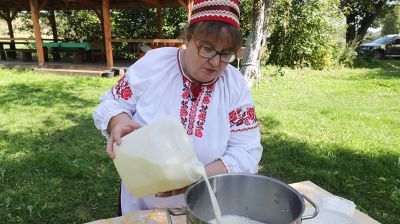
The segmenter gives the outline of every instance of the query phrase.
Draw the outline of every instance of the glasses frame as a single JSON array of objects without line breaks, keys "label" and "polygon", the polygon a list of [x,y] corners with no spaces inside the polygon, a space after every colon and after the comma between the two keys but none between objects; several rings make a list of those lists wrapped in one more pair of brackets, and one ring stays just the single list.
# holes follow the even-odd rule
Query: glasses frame
[{"label": "glasses frame", "polygon": [[[233,59],[229,60],[231,61],[226,61],[222,60],[222,56],[223,54],[227,54],[227,52],[223,52],[217,51],[215,49],[207,47],[202,45],[200,41],[196,40],[198,39],[192,36],[193,39],[196,47],[197,47],[198,51],[198,53],[201,57],[206,58],[209,60],[213,59],[215,56],[219,55],[219,61],[222,62],[226,63],[230,63],[234,62],[237,57],[237,55],[236,53],[232,53]],[[212,57],[208,57],[201,54],[200,51],[203,48],[208,48],[213,50],[214,51],[214,55]]]}]

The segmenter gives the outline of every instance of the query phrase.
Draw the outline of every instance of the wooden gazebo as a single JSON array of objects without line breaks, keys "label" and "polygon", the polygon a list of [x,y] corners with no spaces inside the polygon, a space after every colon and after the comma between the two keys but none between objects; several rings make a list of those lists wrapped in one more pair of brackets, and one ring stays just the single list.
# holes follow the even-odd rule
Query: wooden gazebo
[{"label": "wooden gazebo", "polygon": [[[53,18],[51,22],[52,26],[56,26],[54,15],[54,10],[94,10],[97,14],[101,21],[103,26],[106,55],[107,65],[108,68],[113,68],[113,63],[112,48],[111,43],[125,41],[127,40],[115,39],[111,39],[110,14],[110,9],[131,9],[143,7],[157,9],[158,30],[159,34],[157,38],[161,38],[162,20],[161,8],[179,7],[183,7],[187,9],[189,18],[194,0],[0,0],[0,10],[7,13],[0,15],[3,18],[10,24],[18,11],[31,11],[34,30],[37,53],[38,63],[39,66],[43,66],[45,62],[42,40],[39,21],[39,12],[43,10],[51,12]],[[53,31],[53,37],[56,42],[57,40],[57,33]],[[17,39],[10,32],[10,40]],[[162,42],[158,39],[155,39],[154,42]]]}]

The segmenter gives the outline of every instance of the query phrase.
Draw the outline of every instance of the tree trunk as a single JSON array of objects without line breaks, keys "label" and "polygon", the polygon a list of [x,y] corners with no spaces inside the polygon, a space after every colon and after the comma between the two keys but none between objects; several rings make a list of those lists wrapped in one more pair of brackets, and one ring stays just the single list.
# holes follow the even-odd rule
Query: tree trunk
[{"label": "tree trunk", "polygon": [[347,27],[346,34],[346,41],[347,45],[358,46],[361,42],[366,34],[368,29],[371,25],[375,19],[377,15],[379,15],[381,12],[386,3],[386,0],[381,0],[374,6],[374,10],[370,12],[366,12],[364,16],[360,21],[359,23],[359,27],[356,27],[356,15],[354,14],[349,14],[346,18]]},{"label": "tree trunk", "polygon": [[53,36],[53,40],[54,42],[58,42],[58,35],[56,23],[55,14],[54,10],[50,10],[49,13],[49,21],[50,23]]},{"label": "tree trunk", "polygon": [[[58,35],[56,23],[55,12],[54,10],[49,10],[49,17],[48,17],[50,24],[52,32],[53,38],[53,42],[58,42]],[[53,52],[52,53],[54,62],[55,61],[59,61],[61,60],[61,56],[59,52],[60,51],[55,51]]]},{"label": "tree trunk", "polygon": [[94,10],[94,11],[98,17],[100,21],[101,25],[101,42],[104,44],[102,44],[104,47],[102,47],[102,49],[105,48],[105,38],[104,33],[105,33],[104,30],[104,25],[102,9],[98,10]]},{"label": "tree trunk", "polygon": [[[10,11],[7,10],[5,13],[6,13],[6,20],[8,28],[9,37],[12,38],[14,38],[14,34],[12,24],[13,16],[12,16]],[[10,49],[15,51],[16,47],[14,43],[16,41],[12,40],[11,39]],[[10,57],[15,59],[16,57],[16,52],[14,51],[9,52],[9,54]]]},{"label": "tree trunk", "polygon": [[253,0],[252,19],[252,29],[250,35],[246,39],[246,49],[244,55],[243,62],[242,66],[240,70],[244,76],[248,87],[251,88],[253,84],[254,79],[259,76],[260,70],[260,51],[262,46],[262,42],[264,38],[264,29],[265,11],[269,6],[270,0]]},{"label": "tree trunk", "polygon": [[346,31],[346,41],[347,45],[351,45],[356,36],[355,14],[350,14],[346,16],[346,22],[347,26]]},{"label": "tree trunk", "polygon": [[360,25],[360,27],[357,31],[357,36],[359,41],[356,45],[360,44],[366,34],[368,29],[371,25],[377,16],[378,15],[381,13],[384,6],[386,2],[385,0],[381,0],[383,1],[379,1],[375,7],[375,11],[372,13],[367,13],[367,14],[363,19]]}]

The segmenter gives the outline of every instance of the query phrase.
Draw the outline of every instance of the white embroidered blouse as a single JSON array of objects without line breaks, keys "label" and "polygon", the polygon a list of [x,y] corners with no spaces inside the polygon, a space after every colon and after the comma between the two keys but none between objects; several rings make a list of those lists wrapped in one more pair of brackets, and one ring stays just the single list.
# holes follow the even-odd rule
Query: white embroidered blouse
[{"label": "white embroidered blouse", "polygon": [[148,124],[165,116],[175,116],[180,120],[190,138],[199,161],[206,165],[220,159],[225,165],[229,173],[255,173],[262,154],[262,147],[260,143],[260,132],[257,123],[253,103],[250,92],[241,73],[229,64],[220,77],[212,83],[202,85],[197,88],[198,96],[194,98],[193,89],[194,85],[190,78],[184,74],[180,61],[179,48],[159,48],[148,52],[144,57],[129,67],[127,72],[110,91],[101,96],[101,103],[92,114],[96,127],[108,138],[107,126],[110,119],[117,114],[125,112],[131,116],[134,121],[142,125]]}]

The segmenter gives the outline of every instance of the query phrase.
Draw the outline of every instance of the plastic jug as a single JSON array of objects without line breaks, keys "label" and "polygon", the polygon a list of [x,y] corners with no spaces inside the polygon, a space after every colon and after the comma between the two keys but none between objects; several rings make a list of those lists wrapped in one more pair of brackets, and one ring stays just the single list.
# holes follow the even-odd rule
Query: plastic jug
[{"label": "plastic jug", "polygon": [[119,174],[127,190],[135,196],[140,197],[158,193],[182,188],[195,182],[201,178],[201,171],[204,170],[204,165],[197,159],[192,146],[185,130],[177,119],[171,117],[167,117],[143,127],[123,137],[119,146],[114,144],[115,157],[114,163]]}]

